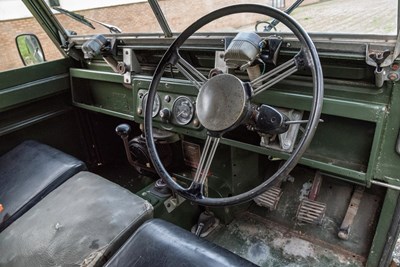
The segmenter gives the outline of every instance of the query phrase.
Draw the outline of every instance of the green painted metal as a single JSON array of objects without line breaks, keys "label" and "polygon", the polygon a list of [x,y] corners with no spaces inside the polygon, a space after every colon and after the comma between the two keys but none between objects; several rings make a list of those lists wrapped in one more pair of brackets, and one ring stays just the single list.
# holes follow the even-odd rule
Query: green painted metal
[{"label": "green painted metal", "polygon": [[[384,127],[387,115],[387,100],[391,97],[392,89],[390,85],[380,89],[361,83],[345,83],[336,81],[327,82],[328,94],[324,101],[323,118],[325,114],[375,123],[373,141],[370,146],[365,146],[369,151],[363,152],[363,156],[368,158],[366,165],[367,170],[362,171],[333,164],[305,156],[301,163],[311,167],[317,168],[329,173],[346,177],[351,181],[369,186],[369,181],[374,178],[376,165],[381,161],[378,161],[381,144],[385,131]],[[277,90],[271,90],[257,97],[256,101],[283,107],[292,107],[308,111],[311,96],[307,94],[305,87],[310,84],[308,80],[296,81],[298,91],[287,89],[288,85],[293,86],[294,81],[290,80],[286,83],[281,84],[283,89]],[[93,70],[73,69],[71,71],[71,77],[107,82],[122,83],[122,76],[117,74]],[[192,95],[196,95],[196,89],[187,81],[165,78],[160,86],[159,91],[169,93]],[[134,114],[107,109],[101,106],[95,106],[75,101],[76,105],[87,109],[131,120],[133,119],[140,124],[144,121],[136,113],[138,102],[133,103],[132,109]],[[284,153],[274,151],[229,140],[223,140],[227,144],[239,147],[262,154],[280,158],[287,157]],[[159,121],[154,124],[159,127],[175,131],[179,133],[199,138],[205,138],[204,130],[194,132],[184,127],[166,125]],[[151,80],[150,76],[136,75],[133,78],[133,95],[137,95],[138,90],[147,88]],[[366,138],[361,132],[358,137],[352,136],[343,132],[341,138],[350,143],[357,142]],[[101,98],[106,88],[98,89],[104,86],[99,83],[96,90],[103,91],[97,93]],[[357,128],[357,122],[355,121],[354,127]],[[355,95],[358,98],[352,99]]]},{"label": "green painted metal", "polygon": [[0,128],[0,136],[6,135],[16,131],[21,130],[32,125],[39,123],[66,113],[72,110],[70,109],[72,108],[63,108],[65,109],[50,111],[35,116],[31,116],[22,120],[18,120],[18,122],[2,125]]},{"label": "green painted metal", "polygon": [[69,68],[74,63],[68,59],[61,59],[39,64],[11,70],[0,72],[0,81],[1,79],[0,88],[0,92],[5,89],[16,86],[33,82],[37,80],[47,79],[53,76],[68,73]]},{"label": "green painted metal", "polygon": [[136,98],[133,97],[133,90],[128,86],[126,87],[122,84],[123,80],[123,76],[118,74],[87,70],[83,70],[71,68],[70,73],[71,77],[72,97],[73,102],[76,106],[93,111],[126,119],[132,120],[134,117],[135,104]]},{"label": "green painted metal", "polygon": [[[365,173],[357,171],[352,170],[347,168],[341,167],[326,163],[316,160],[308,159],[304,157],[300,160],[300,164],[302,164],[331,173],[344,176],[344,177],[348,178],[354,182],[361,184],[365,184]],[[240,142],[232,140],[226,139],[222,139],[221,143],[240,148],[249,150],[263,155],[267,155],[277,159],[288,159],[288,154],[282,152],[261,147],[247,144]]]},{"label": "green painted metal", "polygon": [[123,83],[123,76],[119,74],[102,71],[89,70],[85,69],[74,68],[70,68],[70,76],[73,78],[79,78],[95,80],[100,81],[104,81],[116,83]]},{"label": "green painted metal", "polygon": [[74,102],[73,104],[77,107],[85,109],[90,111],[97,112],[108,115],[113,116],[119,118],[125,119],[133,121],[134,117],[132,115],[128,115],[124,113],[112,111],[113,110],[109,110],[102,108],[90,105]]},{"label": "green painted metal", "polygon": [[[350,100],[342,98],[341,99],[325,97],[323,107],[322,114],[334,115],[343,117],[374,122],[382,119],[386,112],[386,106],[383,104],[378,104],[362,102],[358,102],[357,99]],[[304,93],[296,93],[281,91],[273,91],[271,90],[259,95],[255,100],[259,103],[265,103],[271,105],[302,110],[310,110],[311,100],[311,96],[307,95]]]},{"label": "green painted metal", "polygon": [[69,75],[67,71],[68,61],[64,60],[57,60],[59,61],[50,62],[14,70],[3,72],[0,73],[0,79],[3,81],[0,86],[0,111],[4,111],[18,105],[41,98],[60,93],[69,90],[70,86],[69,81]]},{"label": "green painted metal", "polygon": [[381,180],[386,181],[392,184],[400,185],[400,163],[400,155],[396,153],[395,148],[399,133],[400,125],[400,117],[397,115],[400,114],[400,85],[397,83],[393,85],[392,96],[385,115],[386,119],[383,126],[384,128],[379,150],[377,159],[374,171],[374,177]]},{"label": "green painted metal", "polygon": [[[351,132],[360,128],[354,120],[354,128],[351,124],[348,130],[337,132],[332,129],[327,132],[334,134],[331,139],[343,140],[346,146],[353,143],[354,148],[349,150],[355,159],[361,155],[366,159],[363,164],[369,168],[366,170],[358,170],[358,167],[344,166],[332,164],[330,161],[326,161],[316,158],[306,156],[301,160],[301,164],[320,169],[328,173],[341,176],[350,181],[365,185],[369,185],[369,181],[373,178],[373,171],[377,158],[380,141],[383,135],[383,125],[386,115],[386,105],[379,103],[367,103],[363,101],[352,101],[335,98],[325,98],[324,114],[334,115],[338,117],[356,119],[362,121],[375,122],[375,127],[370,127],[374,132],[372,139],[372,144],[368,144],[368,137],[364,135],[362,131],[356,136]],[[74,99],[76,106],[130,120],[134,119],[137,123],[142,123],[143,119],[137,114],[138,102],[134,100],[132,108],[127,112],[123,112],[124,108],[119,107],[120,103],[113,104],[111,109],[98,104],[100,103],[106,103],[113,99],[109,97],[108,93],[114,90],[108,82],[117,83],[121,82],[122,77],[116,74],[90,70],[71,69],[71,77],[105,82],[107,83],[97,83],[95,95],[102,100],[98,103],[93,105]],[[259,102],[307,110],[310,102],[310,96],[298,93],[272,90],[257,98]],[[197,91],[189,82],[173,79],[164,79],[159,89],[160,92],[189,95],[195,95]],[[224,139],[223,142],[232,146],[237,147],[262,154],[278,158],[287,158],[286,154],[281,152],[238,142],[231,140]],[[205,133],[204,129],[194,131],[186,127],[175,126],[170,124],[166,125],[160,121],[155,120],[155,125],[159,127],[174,131],[186,135],[199,138],[205,138]],[[138,75],[133,77],[133,95],[137,95],[140,89],[147,88],[151,80],[151,77]],[[323,135],[317,138],[323,143],[323,139],[327,137]],[[370,88],[366,88],[369,90],[367,94],[375,95]],[[335,158],[342,158],[341,150]],[[73,89],[75,95],[81,89]],[[383,91],[378,91],[376,94],[384,94]],[[386,93],[392,91],[389,89],[384,91]],[[344,161],[349,160],[344,157]],[[355,154],[361,147],[361,150]]]},{"label": "green painted metal", "polygon": [[10,108],[16,105],[35,100],[39,98],[58,93],[65,91],[69,89],[69,79],[68,74],[63,74],[40,80],[28,84],[24,84],[6,89],[0,92],[0,110],[5,110]]},{"label": "green painted metal", "polygon": [[85,153],[81,145],[80,133],[74,110],[72,109],[69,90],[70,86],[68,69],[72,63],[69,59],[62,59],[17,69],[1,72],[0,77],[1,82],[0,87],[0,154],[10,149],[26,139],[33,139],[51,145],[82,159]]},{"label": "green painted metal", "polygon": [[64,93],[48,96],[25,103],[14,108],[0,112],[0,154],[1,154],[27,139],[31,139],[48,144],[73,155],[81,159],[85,159],[85,152],[82,148],[80,136],[80,131],[77,122],[75,113],[70,104],[70,94],[63,92]]},{"label": "green painted metal", "polygon": [[399,195],[399,191],[388,189],[385,198],[381,211],[378,223],[368,258],[366,265],[368,267],[374,267],[378,266],[383,250],[387,240],[387,236],[392,220],[393,215]]},{"label": "green painted metal", "polygon": [[198,217],[201,211],[201,207],[193,205],[189,202],[185,201],[176,209],[169,214],[164,204],[164,203],[168,198],[155,195],[152,191],[154,184],[152,184],[137,192],[137,195],[141,197],[146,200],[153,205],[155,218],[161,218],[168,221],[173,223],[185,229],[190,231],[193,225],[196,225]]},{"label": "green painted metal", "polygon": [[[185,80],[176,79],[168,78],[163,78],[158,89],[158,91],[169,92],[179,94],[183,94],[188,95],[197,96],[198,91],[189,81]],[[152,79],[152,76],[134,75],[132,84],[134,88],[148,88]]]}]

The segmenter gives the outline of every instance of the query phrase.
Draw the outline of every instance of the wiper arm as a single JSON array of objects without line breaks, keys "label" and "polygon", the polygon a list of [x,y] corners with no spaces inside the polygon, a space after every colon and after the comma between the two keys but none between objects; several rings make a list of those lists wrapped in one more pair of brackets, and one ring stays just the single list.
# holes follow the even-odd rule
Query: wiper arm
[{"label": "wiper arm", "polygon": [[90,21],[96,22],[97,23],[108,29],[112,33],[122,33],[121,29],[115,26],[98,21],[94,19],[89,18],[85,18],[84,16],[78,14],[59,7],[51,7],[55,10],[70,17],[75,20],[93,29],[96,29]]},{"label": "wiper arm", "polygon": [[97,23],[108,29],[112,33],[122,33],[122,30],[116,26],[109,24],[98,21],[94,19],[88,18],[86,18],[86,19]]},{"label": "wiper arm", "polygon": [[87,20],[84,16],[78,14],[67,10],[59,7],[51,7],[55,10],[70,17],[75,20],[79,22],[84,24],[93,29],[95,29],[95,28],[92,23]]},{"label": "wiper arm", "polygon": [[[288,8],[288,9],[284,11],[287,14],[289,14],[301,4],[304,0],[297,0],[297,1],[293,3],[293,5]],[[280,21],[276,19],[275,19],[270,23],[269,23],[268,27],[267,27],[263,30],[266,32],[272,31],[271,30],[276,27],[276,25],[280,23]]]}]

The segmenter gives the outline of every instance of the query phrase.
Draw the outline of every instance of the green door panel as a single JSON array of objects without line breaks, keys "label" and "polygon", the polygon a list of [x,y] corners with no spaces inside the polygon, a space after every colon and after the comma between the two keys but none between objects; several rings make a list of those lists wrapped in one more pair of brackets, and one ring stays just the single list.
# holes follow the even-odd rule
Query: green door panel
[{"label": "green door panel", "polygon": [[68,69],[71,63],[68,59],[62,59],[54,61],[26,67],[24,68],[11,70],[0,73],[0,111],[3,111],[30,101],[69,90],[69,78]]},{"label": "green door panel", "polygon": [[75,156],[84,160],[85,154],[82,144],[83,143],[78,122],[77,111],[71,106],[71,100],[69,70],[72,64],[71,59],[63,59],[7,71],[0,73],[0,155],[26,139],[33,139],[50,145]]}]

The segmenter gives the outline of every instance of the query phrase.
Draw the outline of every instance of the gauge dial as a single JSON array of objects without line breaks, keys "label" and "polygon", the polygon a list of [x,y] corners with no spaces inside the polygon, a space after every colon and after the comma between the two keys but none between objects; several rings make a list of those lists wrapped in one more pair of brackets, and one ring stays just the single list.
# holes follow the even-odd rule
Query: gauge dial
[{"label": "gauge dial", "polygon": [[[156,117],[159,111],[161,106],[161,102],[160,98],[158,94],[156,94],[153,105],[152,116],[152,117]],[[147,98],[148,94],[147,94],[143,97],[142,106],[143,110],[145,110],[145,107],[147,102]]]},{"label": "gauge dial", "polygon": [[181,125],[185,125],[189,123],[192,119],[194,115],[194,107],[192,101],[187,97],[181,96],[176,99],[173,105],[172,111],[174,122]]}]

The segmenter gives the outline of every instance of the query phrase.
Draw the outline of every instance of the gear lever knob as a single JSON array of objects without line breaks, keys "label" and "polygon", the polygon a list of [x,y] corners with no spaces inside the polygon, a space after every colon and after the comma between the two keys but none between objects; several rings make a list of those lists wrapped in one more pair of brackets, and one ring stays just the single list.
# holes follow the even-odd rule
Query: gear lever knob
[{"label": "gear lever knob", "polygon": [[131,129],[129,125],[127,124],[121,124],[117,126],[115,130],[118,135],[122,138],[128,137],[130,133]]}]

